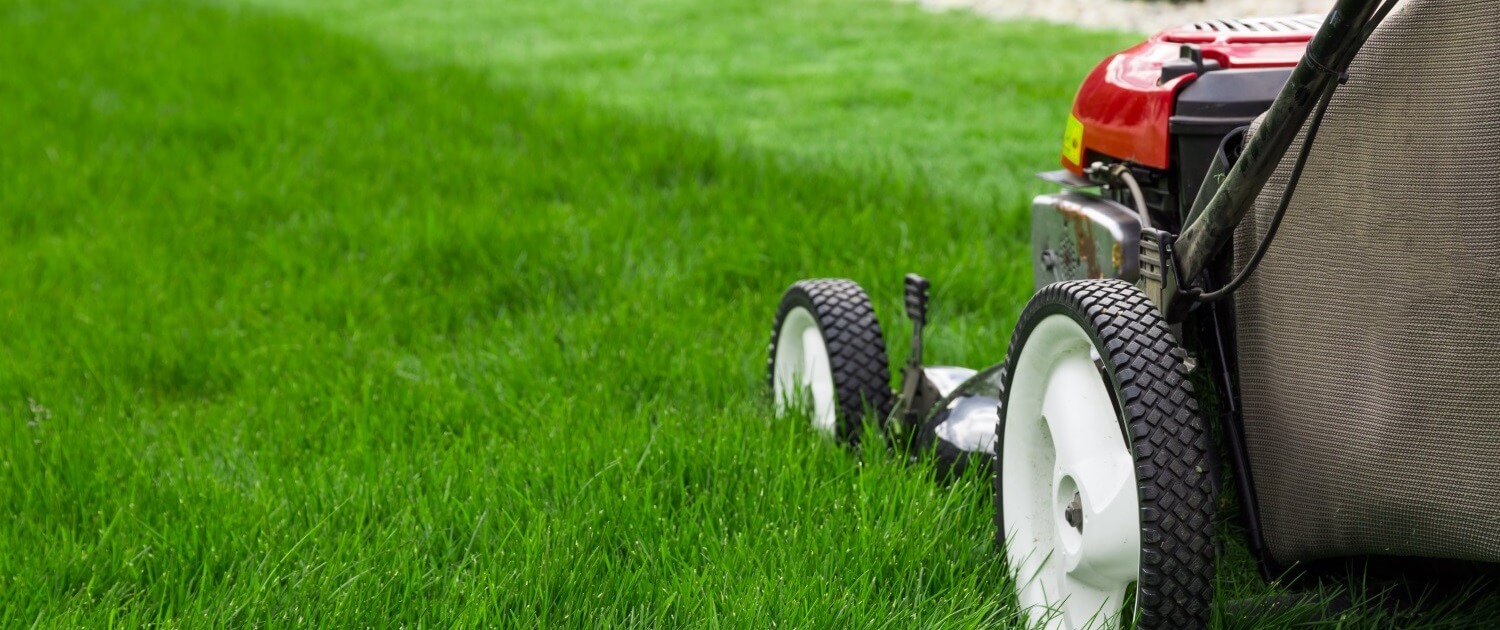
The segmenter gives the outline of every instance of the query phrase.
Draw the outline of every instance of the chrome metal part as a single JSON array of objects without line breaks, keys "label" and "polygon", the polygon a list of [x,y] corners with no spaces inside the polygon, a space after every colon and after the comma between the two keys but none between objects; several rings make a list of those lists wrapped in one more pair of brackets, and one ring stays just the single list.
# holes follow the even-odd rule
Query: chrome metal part
[{"label": "chrome metal part", "polygon": [[931,383],[937,392],[939,397],[947,397],[966,381],[974,376],[977,372],[973,369],[958,367],[929,366],[924,368],[924,375],[929,383]]},{"label": "chrome metal part", "polygon": [[1064,169],[1060,170],[1038,173],[1037,177],[1045,181],[1070,189],[1081,189],[1097,188],[1102,184],[1078,175],[1068,170]]},{"label": "chrome metal part", "polygon": [[928,410],[923,424],[933,437],[954,447],[961,452],[992,456],[999,409],[999,395],[1003,377],[1003,364],[978,372],[963,368],[931,368],[928,373],[930,381],[943,392],[943,398]]},{"label": "chrome metal part", "polygon": [[988,396],[968,396],[956,398],[943,409],[948,413],[943,421],[933,428],[936,437],[953,445],[963,452],[992,455],[999,415],[999,400]]},{"label": "chrome metal part", "polygon": [[1032,213],[1032,248],[1037,264],[1033,265],[1035,285],[1038,289],[1056,282],[1083,279],[1120,279],[1135,283],[1139,272],[1141,222],[1136,211],[1113,201],[1083,192],[1067,191],[1035,197]]}]

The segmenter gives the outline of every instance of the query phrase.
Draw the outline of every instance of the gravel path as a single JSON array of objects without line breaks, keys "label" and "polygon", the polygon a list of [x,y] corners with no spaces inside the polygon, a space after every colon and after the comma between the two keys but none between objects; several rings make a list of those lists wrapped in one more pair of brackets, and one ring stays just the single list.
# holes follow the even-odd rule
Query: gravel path
[{"label": "gravel path", "polygon": [[1208,18],[1231,18],[1277,16],[1310,13],[1325,14],[1332,8],[1333,0],[1213,0],[1175,4],[1164,2],[1144,2],[1140,0],[899,0],[918,4],[933,10],[968,10],[993,19],[1006,19],[1026,17],[1098,28],[1145,32],[1154,32],[1164,28]]}]

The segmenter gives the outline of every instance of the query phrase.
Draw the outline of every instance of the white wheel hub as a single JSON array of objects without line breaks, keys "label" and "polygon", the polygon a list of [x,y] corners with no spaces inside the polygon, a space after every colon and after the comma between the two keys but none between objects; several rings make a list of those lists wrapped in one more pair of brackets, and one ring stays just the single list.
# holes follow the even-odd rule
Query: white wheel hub
[{"label": "white wheel hub", "polygon": [[812,313],[802,307],[794,307],[787,313],[777,334],[777,343],[774,364],[773,396],[777,413],[785,413],[791,410],[808,412],[815,427],[830,436],[836,433],[836,394],[828,352],[822,333]]},{"label": "white wheel hub", "polygon": [[1140,504],[1134,471],[1134,461],[1092,341],[1083,329],[1067,315],[1052,315],[1039,322],[1027,339],[1014,368],[1005,416],[1001,468],[1003,524],[1007,535],[1006,557],[1015,576],[1020,604],[1034,622],[1044,623],[1047,628],[1098,628],[1122,626],[1121,611],[1128,594],[1134,593],[1140,569]]}]

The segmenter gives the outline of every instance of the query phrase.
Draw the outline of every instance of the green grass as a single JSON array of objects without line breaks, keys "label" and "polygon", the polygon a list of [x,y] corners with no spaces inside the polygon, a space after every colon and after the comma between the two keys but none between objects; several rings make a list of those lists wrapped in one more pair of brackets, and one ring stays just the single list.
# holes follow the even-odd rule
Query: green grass
[{"label": "green grass", "polygon": [[[768,413],[761,389],[769,312],[785,285],[805,275],[851,276],[873,288],[893,339],[901,336],[897,284],[903,271],[925,271],[938,285],[934,357],[976,366],[998,360],[1027,289],[1024,207],[1030,172],[1054,163],[1058,120],[1078,76],[1123,38],[1024,25],[996,26],[871,2],[561,2],[525,4],[343,2],[301,8],[297,18],[240,6],[149,1],[7,0],[0,16],[0,438],[0,626],[577,626],[883,627],[1013,625],[1018,617],[991,537],[990,500],[982,479],[946,487],[876,451],[855,457]],[[1228,597],[1267,593],[1239,557],[1223,573]],[[1334,621],[1347,626],[1407,620],[1370,607]]]},{"label": "green grass", "polygon": [[1037,23],[992,25],[956,14],[932,14],[886,0],[550,0],[543,2],[336,0],[219,0],[231,3],[278,7],[402,53],[406,63],[458,64],[505,83],[568,89],[631,113],[670,117],[676,125],[733,137],[756,148],[862,166],[895,166],[901,177],[936,181],[947,193],[987,202],[998,198],[1007,209],[1023,206],[1037,188],[1031,175],[1038,169],[1058,168],[1064,116],[1082,78],[1106,54],[1136,43],[1139,35],[1086,32]]}]

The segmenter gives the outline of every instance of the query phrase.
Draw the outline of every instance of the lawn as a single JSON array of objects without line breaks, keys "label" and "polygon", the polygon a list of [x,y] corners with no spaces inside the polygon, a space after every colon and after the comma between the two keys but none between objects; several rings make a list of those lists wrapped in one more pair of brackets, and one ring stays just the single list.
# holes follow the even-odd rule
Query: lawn
[{"label": "lawn", "polygon": [[[997,362],[1029,288],[1025,235],[1031,172],[1054,165],[1064,111],[1078,80],[1096,60],[1132,38],[1027,24],[997,25],[870,0],[680,0],[520,2],[335,0],[326,3],[6,0],[0,10],[0,520],[0,627],[279,626],[499,626],[962,627],[1015,625],[1018,617],[992,537],[987,479],[944,485],[872,448],[858,457],[767,411],[763,369],[770,313],[783,287],[803,276],[851,276],[870,287],[893,340],[903,336],[898,285],[904,271],[925,272],[936,284],[932,358],[971,366]],[[1232,544],[1224,576],[1225,600],[1270,594]],[[1358,626],[1394,621],[1374,606],[1333,621]]]}]

